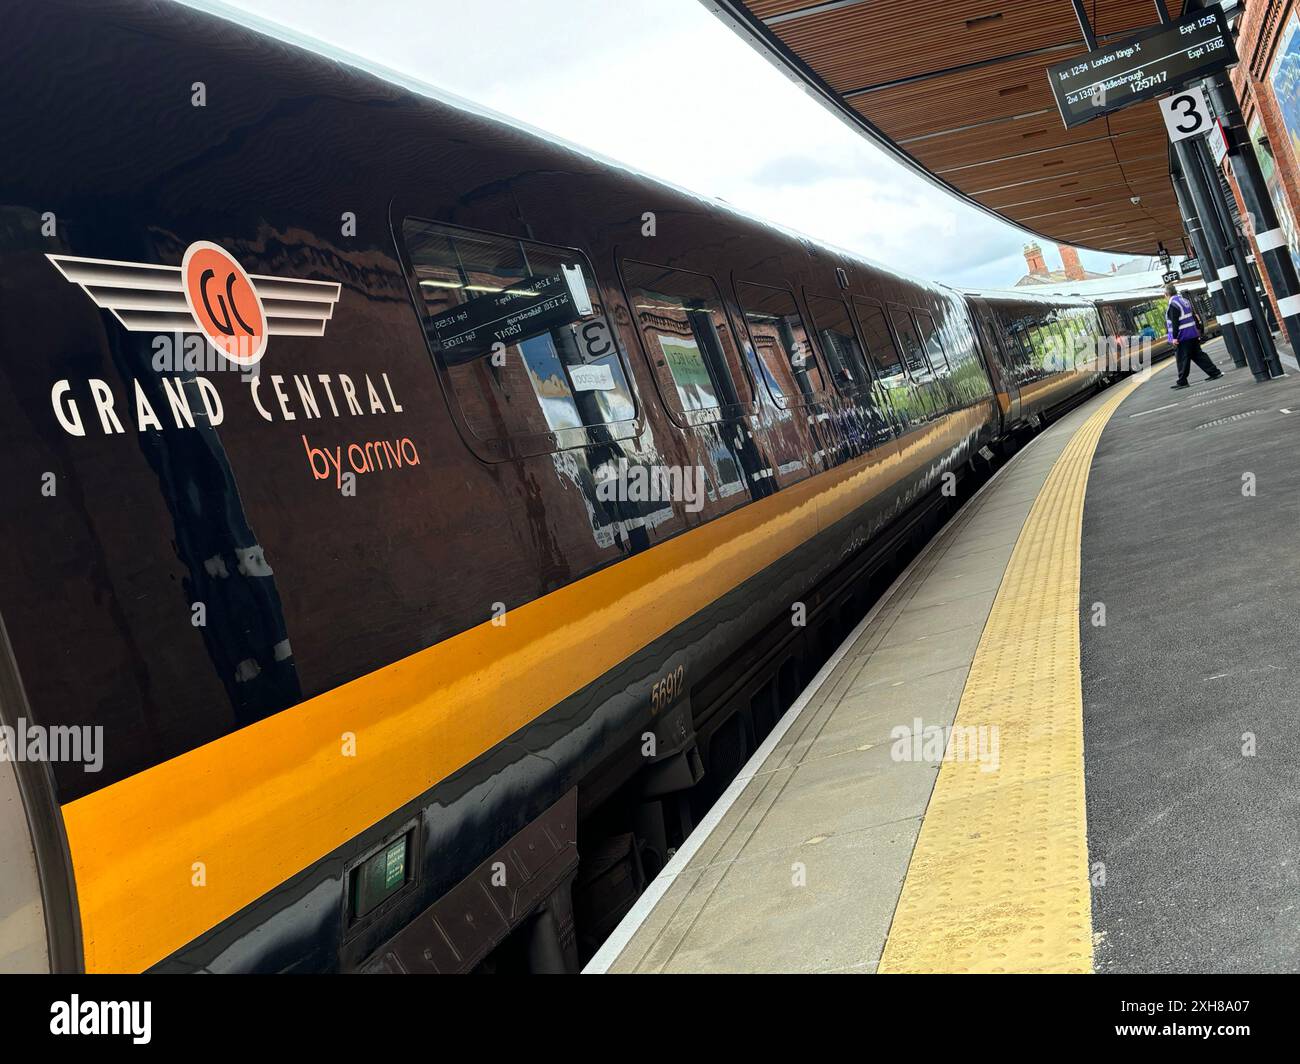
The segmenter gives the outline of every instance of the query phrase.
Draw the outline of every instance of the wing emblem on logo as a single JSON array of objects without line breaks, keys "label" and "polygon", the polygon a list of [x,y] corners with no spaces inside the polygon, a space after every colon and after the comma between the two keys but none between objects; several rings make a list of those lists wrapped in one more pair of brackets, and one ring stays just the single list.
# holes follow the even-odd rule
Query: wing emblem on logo
[{"label": "wing emblem on logo", "polygon": [[232,255],[210,242],[197,242],[187,249],[184,266],[180,267],[50,254],[46,256],[68,281],[81,287],[97,307],[110,311],[127,331],[201,333],[229,359],[245,367],[257,363],[265,349],[267,335],[322,336],[342,291],[339,283],[245,273]]}]

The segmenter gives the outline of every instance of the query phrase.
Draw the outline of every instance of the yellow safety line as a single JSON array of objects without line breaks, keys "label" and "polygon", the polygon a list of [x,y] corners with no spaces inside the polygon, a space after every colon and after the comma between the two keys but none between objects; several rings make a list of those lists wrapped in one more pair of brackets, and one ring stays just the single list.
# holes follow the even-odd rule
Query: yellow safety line
[{"label": "yellow safety line", "polygon": [[954,724],[948,754],[938,774],[879,967],[880,972],[1089,972],[1092,968],[1092,932],[1085,801],[1079,634],[1080,551],[1083,507],[1090,466],[1101,432],[1119,404],[1150,375],[1144,373],[1125,382],[1076,432],[1055,463],[1021,531],[972,662]]}]

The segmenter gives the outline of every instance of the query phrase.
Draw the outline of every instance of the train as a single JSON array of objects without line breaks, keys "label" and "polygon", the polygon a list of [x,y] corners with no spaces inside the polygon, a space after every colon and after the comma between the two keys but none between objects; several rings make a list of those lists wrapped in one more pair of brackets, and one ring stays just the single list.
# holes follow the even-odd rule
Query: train
[{"label": "train", "polygon": [[[1174,354],[1176,345],[1167,338],[1167,323],[1165,318],[1168,301],[1161,292],[1138,292],[1112,295],[1098,304],[1104,335],[1115,337],[1143,337],[1151,344],[1144,358],[1149,362],[1159,361]],[[1202,278],[1179,282],[1179,290],[1193,305],[1205,328],[1205,337],[1217,337],[1221,331],[1206,283]]]},{"label": "train", "polygon": [[0,970],[71,972],[571,972],[600,944],[887,581],[990,461],[1121,372],[1094,352],[1124,321],[1096,301],[1019,292],[965,292],[903,274],[675,187],[340,53],[173,0],[16,0],[0,37],[0,107],[8,152],[0,180],[0,427],[9,496],[0,523]]}]

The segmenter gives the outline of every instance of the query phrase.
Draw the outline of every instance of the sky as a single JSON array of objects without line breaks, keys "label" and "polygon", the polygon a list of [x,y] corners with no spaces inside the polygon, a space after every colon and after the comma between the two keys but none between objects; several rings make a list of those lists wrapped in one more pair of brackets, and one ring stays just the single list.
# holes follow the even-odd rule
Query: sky
[{"label": "sky", "polygon": [[[1010,287],[1025,271],[1023,245],[1032,237],[944,192],[902,166],[814,99],[695,0],[224,0],[228,6],[240,8],[506,114],[650,174],[917,276],[965,287]],[[1084,268],[1106,273],[1116,256],[1082,251]],[[1055,245],[1043,243],[1049,270],[1061,266]]]}]

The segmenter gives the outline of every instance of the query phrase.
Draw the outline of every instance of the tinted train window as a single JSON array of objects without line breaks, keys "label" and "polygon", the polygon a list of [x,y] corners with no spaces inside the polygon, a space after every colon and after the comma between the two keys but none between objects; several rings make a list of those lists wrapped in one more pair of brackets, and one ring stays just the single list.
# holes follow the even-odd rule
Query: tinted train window
[{"label": "tinted train window", "polygon": [[407,218],[402,229],[422,301],[425,332],[451,384],[468,429],[481,440],[552,435],[561,446],[576,446],[583,441],[567,431],[635,419],[636,411],[624,368],[585,258],[579,252]]},{"label": "tinted train window", "polygon": [[950,303],[941,328],[945,341],[945,353],[952,371],[951,384],[958,396],[966,403],[991,394],[991,386],[985,369],[976,352],[976,340],[966,306],[962,303]]},{"label": "tinted train window", "polygon": [[1166,324],[1165,320],[1166,306],[1159,301],[1151,301],[1134,306],[1131,311],[1138,334],[1148,334],[1152,337],[1158,339],[1166,334]]},{"label": "tinted train window", "polygon": [[1097,326],[1094,312],[1085,307],[1075,307],[1072,313],[1075,331],[1075,338],[1072,355],[1075,364],[1079,366],[1090,366],[1096,353]]},{"label": "tinted train window", "polygon": [[1028,311],[1031,309],[1026,307],[1013,310],[1005,309],[999,311],[999,317],[1009,341],[1008,347],[1013,357],[1013,363],[1021,377],[1033,371],[1035,364],[1035,353],[1033,340],[1036,317]]},{"label": "tinted train window", "polygon": [[1046,370],[1054,373],[1064,366],[1063,355],[1068,346],[1068,335],[1064,325],[1059,319],[1055,311],[1049,311],[1049,315],[1042,327],[1042,357],[1039,364]]},{"label": "tinted train window", "polygon": [[1052,317],[1053,312],[1049,309],[1041,312],[1042,316],[1036,319],[1029,334],[1034,354],[1034,367],[1040,372],[1051,372],[1053,355],[1059,344],[1059,334],[1055,329]]},{"label": "tinted train window", "polygon": [[820,369],[792,293],[787,290],[739,281],[737,293],[757,358],[759,369],[778,402],[797,405],[817,399],[825,389]]},{"label": "tinted train window", "polygon": [[1069,308],[1062,311],[1062,328],[1065,338],[1065,343],[1062,351],[1063,357],[1062,366],[1072,368],[1085,358],[1086,333],[1077,308]]},{"label": "tinted train window", "polygon": [[1048,370],[1055,372],[1068,368],[1069,354],[1073,345],[1073,333],[1067,317],[1068,312],[1063,308],[1058,308],[1051,311],[1050,323],[1051,327],[1044,365]]},{"label": "tinted train window", "polygon": [[930,364],[936,371],[947,372],[951,369],[944,350],[942,339],[931,315],[923,311],[917,311],[915,317],[917,323],[921,331],[925,351]]},{"label": "tinted train window", "polygon": [[914,379],[921,380],[927,379],[932,373],[926,359],[923,345],[918,335],[910,314],[905,309],[890,307],[890,317],[908,368]]},{"label": "tinted train window", "polygon": [[1017,337],[1020,343],[1021,361],[1022,368],[1028,372],[1036,372],[1037,366],[1037,359],[1035,343],[1037,317],[1033,314],[1027,312],[1015,321],[1015,325]]},{"label": "tinted train window", "polygon": [[854,307],[863,338],[867,346],[867,352],[874,365],[878,379],[887,387],[897,387],[906,382],[903,361],[893,340],[882,308],[877,304],[854,298]]},{"label": "tinted train window", "polygon": [[809,294],[806,300],[830,376],[843,393],[868,390],[871,382],[869,372],[847,308],[842,300]]},{"label": "tinted train window", "polygon": [[621,266],[632,311],[667,405],[691,422],[717,420],[726,408],[748,402],[751,398],[716,285],[708,276],[627,260]]}]

